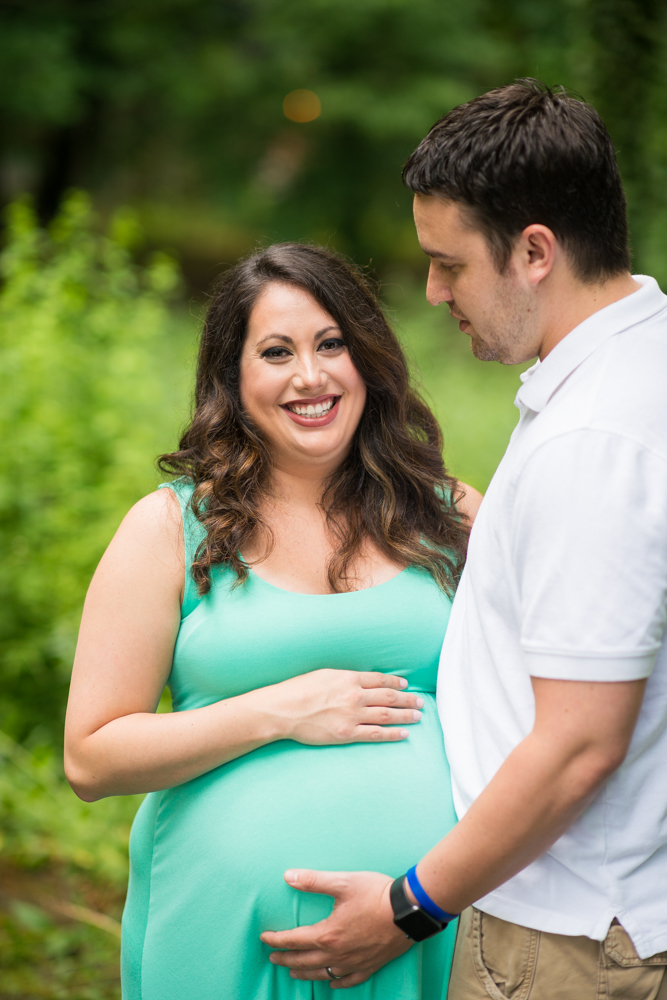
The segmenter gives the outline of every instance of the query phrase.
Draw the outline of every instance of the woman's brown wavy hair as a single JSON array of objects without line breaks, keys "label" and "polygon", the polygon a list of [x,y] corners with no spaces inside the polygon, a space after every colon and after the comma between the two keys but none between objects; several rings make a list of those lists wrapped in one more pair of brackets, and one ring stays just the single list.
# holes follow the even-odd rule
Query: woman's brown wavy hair
[{"label": "woman's brown wavy hair", "polygon": [[262,506],[271,493],[271,458],[268,445],[242,408],[240,397],[240,359],[252,308],[265,287],[276,281],[306,290],[338,324],[352,360],[367,387],[367,400],[348,455],[327,483],[320,503],[338,545],[327,570],[332,593],[352,589],[354,563],[365,540],[371,541],[393,561],[425,567],[450,595],[458,581],[465,557],[469,527],[454,506],[461,495],[457,481],[448,474],[442,460],[442,438],[436,419],[411,385],[405,356],[365,276],[337,254],[316,246],[288,243],[273,245],[246,258],[221,276],[212,296],[200,342],[193,418],[176,451],[159,457],[158,466],[164,472],[186,477],[195,484],[191,509],[206,529],[206,538],[199,547],[191,568],[201,595],[209,591],[211,567],[220,564],[232,567],[239,583],[247,579],[248,567],[240,554],[262,523]]}]

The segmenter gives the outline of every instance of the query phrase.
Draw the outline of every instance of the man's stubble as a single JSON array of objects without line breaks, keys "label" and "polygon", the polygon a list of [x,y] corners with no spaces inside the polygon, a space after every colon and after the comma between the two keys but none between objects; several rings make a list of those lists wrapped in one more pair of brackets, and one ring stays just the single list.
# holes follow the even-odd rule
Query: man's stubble
[{"label": "man's stubble", "polygon": [[482,328],[479,333],[473,328],[471,335],[471,350],[476,358],[483,361],[496,361],[502,364],[511,365],[522,363],[535,357],[537,353],[534,343],[535,337],[533,314],[534,306],[531,296],[515,282],[513,273],[509,272],[498,276],[493,313],[488,320],[484,319],[479,324]]}]

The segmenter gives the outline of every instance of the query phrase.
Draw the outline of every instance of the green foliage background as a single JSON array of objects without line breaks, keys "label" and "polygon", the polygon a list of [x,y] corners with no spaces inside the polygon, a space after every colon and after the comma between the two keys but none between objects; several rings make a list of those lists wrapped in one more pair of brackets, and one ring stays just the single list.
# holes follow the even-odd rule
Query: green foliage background
[{"label": "green foliage background", "polygon": [[[573,88],[599,105],[615,141],[629,193],[638,267],[663,275],[667,267],[662,236],[666,223],[667,111],[667,5],[659,0],[392,0],[95,0],[5,0],[0,11],[0,183],[8,200],[28,187],[35,191],[41,218],[50,218],[70,185],[94,191],[97,204],[109,211],[119,204],[132,204],[139,213],[150,243],[175,247],[197,287],[207,287],[213,265],[232,259],[258,239],[310,238],[332,242],[364,264],[415,266],[420,259],[410,220],[410,198],[400,184],[400,166],[431,124],[449,108],[490,88],[527,75]],[[288,121],[281,110],[285,94],[303,87],[316,91],[322,102],[322,116],[304,125]]]},{"label": "green foliage background", "polygon": [[[60,760],[64,703],[82,601],[97,560],[128,507],[157,484],[154,456],[173,447],[188,412],[196,331],[205,291],[218,270],[260,241],[315,238],[349,253],[378,275],[387,307],[409,354],[416,377],[443,425],[448,465],[458,477],[484,490],[514,426],[518,371],[474,361],[456,326],[422,299],[425,270],[411,220],[411,199],[400,183],[400,166],[433,121],[457,103],[525,74],[571,87],[598,105],[615,141],[628,194],[636,267],[667,283],[667,5],[656,0],[372,0],[7,0],[0,6],[0,201],[6,204],[0,287],[0,969],[1,997],[65,997],[77,1000],[119,997],[116,935],[127,865],[127,835],[137,799],[81,804],[63,782]],[[305,87],[319,94],[323,114],[302,125],[286,120],[281,105],[288,91]]]},{"label": "green foliage background", "polygon": [[138,269],[131,261],[125,243],[128,227],[122,216],[115,218],[109,238],[92,234],[87,198],[70,196],[48,233],[39,229],[26,201],[11,206],[7,244],[1,263],[4,282],[0,296],[0,436],[5,445],[0,452],[0,534],[3,556],[0,566],[0,626],[3,678],[0,711],[3,729],[22,740],[40,723],[53,735],[61,721],[83,588],[118,521],[119,515],[151,482],[151,454],[171,436],[159,422],[165,399],[156,360],[172,321],[164,297],[179,281],[172,260],[156,255],[148,267]]}]

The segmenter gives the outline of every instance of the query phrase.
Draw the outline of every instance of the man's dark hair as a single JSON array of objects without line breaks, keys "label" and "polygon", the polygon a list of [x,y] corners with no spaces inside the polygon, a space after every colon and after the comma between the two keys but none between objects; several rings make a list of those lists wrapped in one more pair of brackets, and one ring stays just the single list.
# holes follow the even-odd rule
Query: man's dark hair
[{"label": "man's dark hair", "polygon": [[527,225],[539,223],[551,229],[568,254],[574,273],[585,282],[598,281],[630,269],[626,203],[612,141],[596,109],[560,88],[550,88],[536,80],[524,79],[487,93],[453,109],[433,126],[404,166],[403,179],[407,187],[417,193],[442,196],[467,207],[471,224],[485,235],[500,273],[507,267],[515,240]]}]

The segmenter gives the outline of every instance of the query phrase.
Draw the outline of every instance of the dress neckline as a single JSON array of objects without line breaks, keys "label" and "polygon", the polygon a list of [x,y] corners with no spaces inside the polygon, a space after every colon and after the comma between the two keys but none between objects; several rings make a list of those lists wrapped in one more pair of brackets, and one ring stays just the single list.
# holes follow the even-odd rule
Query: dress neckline
[{"label": "dress neckline", "polygon": [[301,597],[314,598],[339,598],[374,591],[392,584],[400,578],[413,567],[409,565],[389,579],[373,586],[345,592],[320,594],[313,594],[289,590],[271,583],[262,577],[249,567],[249,575],[263,585],[279,592]]}]

